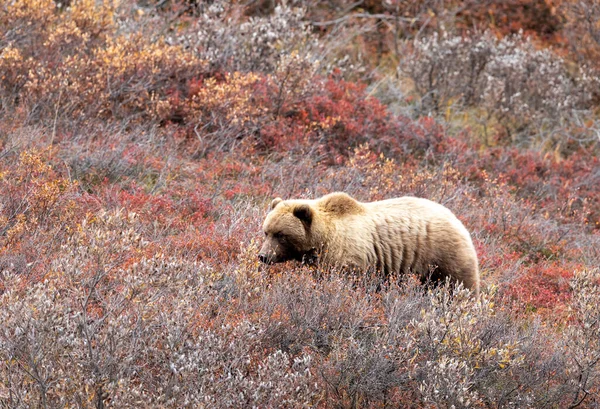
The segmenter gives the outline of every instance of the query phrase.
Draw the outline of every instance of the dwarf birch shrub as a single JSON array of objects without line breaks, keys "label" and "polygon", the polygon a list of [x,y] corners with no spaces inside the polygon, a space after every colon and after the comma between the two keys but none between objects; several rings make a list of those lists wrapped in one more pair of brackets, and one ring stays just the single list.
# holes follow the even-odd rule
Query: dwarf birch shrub
[{"label": "dwarf birch shrub", "polygon": [[[226,1],[218,1],[199,9],[199,17],[195,25],[195,33],[182,37],[181,40],[188,43],[196,49],[199,57],[209,62],[214,69],[232,72],[237,71],[255,71],[269,73],[275,70],[281,57],[294,51],[299,52],[306,52],[310,44],[316,40],[312,38],[309,24],[304,18],[305,12],[302,8],[289,6],[284,3],[276,6],[272,14],[262,17],[257,16],[243,17],[244,10]],[[308,54],[302,54],[307,58]]]},{"label": "dwarf birch shrub", "polygon": [[414,280],[398,287],[392,286],[384,297],[384,302],[388,326],[386,331],[387,351],[397,349],[394,360],[400,374],[406,374],[397,378],[393,395],[407,397],[435,408],[468,407],[482,408],[489,407],[513,408],[530,407],[561,407],[565,402],[564,394],[572,389],[565,388],[565,380],[569,378],[565,368],[566,359],[556,343],[556,334],[546,331],[538,323],[520,319],[496,304],[501,304],[493,289],[483,292],[479,301],[475,302],[467,291],[460,288],[452,289],[447,285],[425,292]]},{"label": "dwarf birch shrub", "polygon": [[498,122],[512,142],[541,142],[534,139],[535,134],[573,124],[580,115],[576,111],[590,108],[591,94],[589,87],[595,80],[583,67],[572,72],[564,60],[547,49],[538,49],[531,39],[519,34],[497,39],[489,32],[468,37],[435,34],[415,41],[413,50],[401,64],[400,70],[411,79],[417,92],[421,97],[421,109],[424,114],[444,114],[452,105],[483,110],[482,122],[486,127],[493,123],[492,119]]},{"label": "dwarf birch shrub", "polygon": [[573,408],[587,400],[595,401],[600,388],[600,308],[597,303],[600,298],[600,275],[598,270],[584,270],[575,274],[570,284],[573,291],[572,314],[573,324],[568,327],[563,341],[564,349],[568,351],[567,368],[569,392],[568,398]]},{"label": "dwarf birch shrub", "polygon": [[72,405],[102,407],[139,407],[140,404],[174,407],[194,406],[239,407],[249,402],[256,406],[308,407],[320,398],[311,355],[300,352],[292,356],[279,350],[264,351],[261,347],[267,329],[260,323],[243,317],[250,312],[252,304],[237,304],[240,288],[214,290],[222,277],[206,264],[166,256],[149,248],[150,244],[136,230],[139,222],[135,214],[116,211],[91,214],[64,243],[40,282],[28,285],[25,277],[9,269],[4,270],[1,277],[0,310],[3,326],[0,332],[0,379],[8,380],[0,384],[0,401],[8,407],[59,407]]},{"label": "dwarf birch shrub", "polygon": [[127,35],[119,33],[117,21],[118,11],[116,6],[88,1],[78,1],[63,9],[53,1],[31,0],[20,0],[2,5],[0,9],[0,27],[3,34],[0,38],[0,69],[3,73],[0,88],[4,92],[1,101],[3,106],[13,108],[18,104],[25,109],[29,119],[52,125],[80,123],[94,119],[119,118],[129,123],[142,119],[157,119],[152,113],[155,106],[183,88],[189,79],[202,73],[207,64],[178,46],[169,45],[162,37],[153,42],[138,33]]}]

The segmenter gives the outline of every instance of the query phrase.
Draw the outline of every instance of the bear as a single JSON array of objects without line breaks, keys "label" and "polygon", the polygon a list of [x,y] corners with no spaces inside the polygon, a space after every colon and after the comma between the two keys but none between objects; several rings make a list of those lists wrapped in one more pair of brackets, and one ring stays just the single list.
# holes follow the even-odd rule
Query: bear
[{"label": "bear", "polygon": [[470,234],[462,223],[447,207],[427,199],[408,196],[372,202],[359,202],[344,192],[334,192],[315,200],[303,199],[284,200],[277,198],[272,201],[263,224],[265,240],[259,253],[259,261],[269,264],[292,260],[357,271],[375,271],[381,275],[416,273],[423,282],[437,282],[448,277],[452,281],[462,283],[478,296],[480,284],[478,259]]}]

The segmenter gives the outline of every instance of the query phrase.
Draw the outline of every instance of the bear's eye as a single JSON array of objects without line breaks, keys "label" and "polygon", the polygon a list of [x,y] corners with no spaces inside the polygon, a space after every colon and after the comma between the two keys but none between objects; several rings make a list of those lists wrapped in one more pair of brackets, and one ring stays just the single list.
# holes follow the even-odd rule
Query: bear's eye
[{"label": "bear's eye", "polygon": [[273,234],[274,238],[279,239],[283,238],[284,234],[283,236],[283,233],[279,232],[277,232]]}]

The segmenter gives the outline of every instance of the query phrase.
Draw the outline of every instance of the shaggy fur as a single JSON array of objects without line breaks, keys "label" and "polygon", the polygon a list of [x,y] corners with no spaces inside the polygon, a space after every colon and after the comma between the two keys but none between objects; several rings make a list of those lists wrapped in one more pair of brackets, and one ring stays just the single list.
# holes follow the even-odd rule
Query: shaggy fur
[{"label": "shaggy fur", "polygon": [[383,274],[416,272],[423,279],[440,279],[448,276],[474,291],[479,293],[479,274],[477,257],[470,235],[464,226],[448,208],[426,199],[405,197],[362,204],[345,193],[333,193],[316,200],[283,200],[279,198],[273,200],[263,226],[266,239],[259,255],[262,262],[275,263],[294,259],[299,261],[318,260],[321,264],[364,271],[372,267]]}]

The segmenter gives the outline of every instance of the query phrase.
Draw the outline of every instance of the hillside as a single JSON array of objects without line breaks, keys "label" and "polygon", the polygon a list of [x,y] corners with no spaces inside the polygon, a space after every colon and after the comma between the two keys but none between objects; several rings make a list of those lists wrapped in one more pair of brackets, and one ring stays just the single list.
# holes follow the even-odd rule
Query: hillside
[{"label": "hillside", "polygon": [[[0,408],[116,407],[297,408],[597,408],[600,402],[600,43],[600,7],[595,0],[542,0],[417,2],[329,1],[184,1],[9,0],[0,6]],[[257,259],[267,207],[273,197],[313,198],[341,190],[365,202],[406,195],[429,198],[450,208],[472,233],[481,266],[482,298],[475,303],[466,290],[423,289],[414,277],[355,277],[318,271],[294,262],[265,267]]]}]

